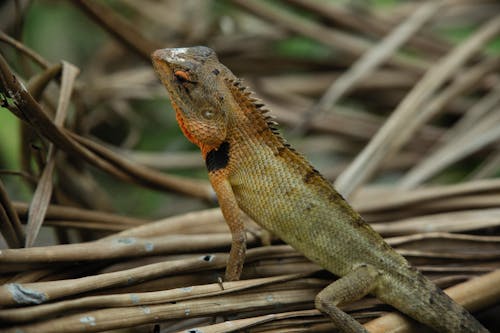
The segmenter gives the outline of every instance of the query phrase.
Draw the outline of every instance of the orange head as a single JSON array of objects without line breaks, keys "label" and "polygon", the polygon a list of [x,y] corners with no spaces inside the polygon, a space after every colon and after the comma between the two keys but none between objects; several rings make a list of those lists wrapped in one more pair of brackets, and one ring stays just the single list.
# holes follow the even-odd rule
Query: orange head
[{"label": "orange head", "polygon": [[227,101],[222,92],[227,90],[222,73],[226,74],[230,71],[218,62],[215,52],[209,48],[201,46],[185,48],[169,48],[157,50],[152,54],[153,65],[162,82],[168,90],[172,104],[176,112],[176,118],[185,136],[192,142],[200,147],[204,156],[210,151],[219,147],[226,140],[228,116],[231,101]]}]

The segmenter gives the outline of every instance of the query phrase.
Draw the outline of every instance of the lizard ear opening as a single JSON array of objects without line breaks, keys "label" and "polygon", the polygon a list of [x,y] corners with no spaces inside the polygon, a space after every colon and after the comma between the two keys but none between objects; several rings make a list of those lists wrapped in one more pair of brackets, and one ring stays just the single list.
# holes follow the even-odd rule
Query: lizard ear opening
[{"label": "lizard ear opening", "polygon": [[201,115],[204,119],[208,120],[212,120],[215,116],[216,114],[217,113],[210,109],[205,109],[201,111]]}]

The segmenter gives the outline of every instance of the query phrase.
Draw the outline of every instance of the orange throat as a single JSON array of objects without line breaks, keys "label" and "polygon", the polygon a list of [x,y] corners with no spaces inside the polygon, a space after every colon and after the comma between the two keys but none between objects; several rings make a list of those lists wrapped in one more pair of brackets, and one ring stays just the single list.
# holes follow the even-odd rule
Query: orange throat
[{"label": "orange throat", "polygon": [[172,104],[175,110],[176,115],[176,119],[182,132],[188,140],[199,147],[202,153],[204,160],[207,154],[212,148],[212,147],[206,145],[201,142],[197,139],[191,134],[186,126],[182,113],[178,107],[173,101]]}]

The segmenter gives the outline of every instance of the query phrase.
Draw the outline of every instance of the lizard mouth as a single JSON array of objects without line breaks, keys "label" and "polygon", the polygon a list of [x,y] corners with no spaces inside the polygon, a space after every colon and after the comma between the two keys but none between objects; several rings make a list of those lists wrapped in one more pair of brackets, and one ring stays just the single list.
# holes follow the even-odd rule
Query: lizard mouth
[{"label": "lizard mouth", "polygon": [[171,83],[173,75],[171,68],[168,61],[168,49],[161,49],[154,51],[151,55],[152,62],[156,72],[159,78],[167,90],[170,97],[175,93]]}]

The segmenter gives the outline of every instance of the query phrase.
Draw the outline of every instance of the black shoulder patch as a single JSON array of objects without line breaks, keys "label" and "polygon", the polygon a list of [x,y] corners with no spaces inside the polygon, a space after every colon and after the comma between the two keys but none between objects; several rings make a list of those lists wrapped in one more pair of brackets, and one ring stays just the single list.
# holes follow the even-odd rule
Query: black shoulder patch
[{"label": "black shoulder patch", "polygon": [[214,171],[225,168],[229,161],[229,152],[230,146],[229,142],[225,141],[216,149],[209,151],[206,157],[206,166],[209,172]]}]

